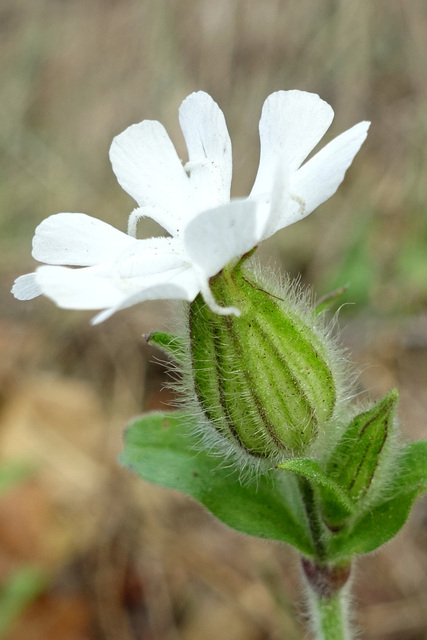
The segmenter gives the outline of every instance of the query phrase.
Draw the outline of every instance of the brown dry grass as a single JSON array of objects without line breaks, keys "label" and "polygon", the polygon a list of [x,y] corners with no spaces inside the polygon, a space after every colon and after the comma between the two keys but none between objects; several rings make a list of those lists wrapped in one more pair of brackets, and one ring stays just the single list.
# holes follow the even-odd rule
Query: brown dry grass
[{"label": "brown dry grass", "polygon": [[[0,103],[3,123],[0,132],[1,279],[2,317],[0,328],[1,427],[0,444],[2,456],[37,460],[37,475],[8,494],[0,504],[0,579],[25,562],[39,562],[49,573],[51,586],[34,604],[9,635],[10,640],[174,639],[302,638],[295,607],[297,574],[294,557],[288,550],[246,539],[224,530],[188,501],[133,481],[115,462],[124,421],[136,413],[168,401],[160,390],[164,370],[150,362],[154,354],[138,338],[143,331],[161,325],[169,309],[156,304],[124,312],[96,329],[88,327],[88,314],[57,311],[48,301],[20,304],[8,294],[14,277],[31,269],[30,239],[37,222],[57,211],[84,211],[124,228],[132,203],[116,184],[107,159],[111,136],[143,118],[161,119],[185,156],[176,113],[182,98],[200,88],[212,94],[224,110],[233,142],[235,172],[234,195],[246,194],[255,174],[258,150],[257,121],[266,94],[281,87],[318,91],[337,111],[332,136],[364,118],[374,122],[368,141],[338,194],[317,213],[266,243],[262,255],[315,285],[319,293],[350,280],[350,298],[360,302],[344,336],[357,362],[373,364],[362,374],[361,385],[375,397],[395,384],[402,391],[401,416],[408,438],[425,438],[427,373],[426,280],[427,248],[426,183],[427,115],[427,6],[424,0],[329,1],[290,0],[3,0],[0,7]],[[427,566],[425,503],[421,502],[407,529],[382,552],[361,561],[354,586],[365,637],[380,640],[420,640],[427,637]]]}]

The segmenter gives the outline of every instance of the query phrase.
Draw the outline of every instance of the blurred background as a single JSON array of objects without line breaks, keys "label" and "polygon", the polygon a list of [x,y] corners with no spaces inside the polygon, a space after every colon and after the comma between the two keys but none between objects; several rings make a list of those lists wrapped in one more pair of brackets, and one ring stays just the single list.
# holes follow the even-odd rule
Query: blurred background
[{"label": "blurred background", "polygon": [[[30,251],[34,227],[51,213],[80,210],[124,229],[134,202],[117,185],[107,157],[112,137],[129,125],[147,118],[164,123],[183,159],[186,152],[177,121],[177,109],[186,95],[200,88],[210,93],[223,109],[234,146],[234,197],[248,194],[259,162],[258,121],[263,101],[271,91],[294,88],[317,92],[335,108],[336,117],[325,142],[364,118],[373,121],[370,134],[337,194],[308,218],[264,243],[259,259],[301,278],[320,296],[339,286],[348,285],[340,318],[343,339],[360,371],[360,391],[375,399],[394,385],[401,390],[400,415],[406,439],[426,438],[427,340],[427,5],[425,0],[297,0],[1,0],[0,7],[0,206],[0,296],[0,638],[10,640],[229,640],[302,639],[303,608],[295,555],[287,548],[250,539],[226,530],[189,499],[140,482],[117,464],[125,422],[142,411],[167,407],[171,393],[162,389],[166,372],[140,334],[167,325],[171,307],[153,302],[122,312],[98,327],[89,326],[90,313],[58,310],[46,299],[18,303],[9,293],[14,278],[35,268]],[[417,640],[427,639],[427,502],[420,500],[405,530],[386,549],[359,561],[353,584],[362,639]],[[147,223],[144,232],[148,235],[156,230]]]}]

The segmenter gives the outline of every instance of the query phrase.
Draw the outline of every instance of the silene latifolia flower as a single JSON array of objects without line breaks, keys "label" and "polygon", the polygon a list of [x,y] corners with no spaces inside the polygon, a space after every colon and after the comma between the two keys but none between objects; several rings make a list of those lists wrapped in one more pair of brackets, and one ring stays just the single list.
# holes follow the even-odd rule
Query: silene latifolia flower
[{"label": "silene latifolia flower", "polygon": [[[369,123],[363,121],[339,136],[304,163],[333,120],[333,109],[315,94],[298,91],[277,91],[265,100],[259,126],[261,147],[259,168],[249,198],[230,201],[232,166],[231,144],[224,117],[216,103],[204,92],[193,93],[184,100],[178,114],[188,151],[188,162],[183,165],[163,126],[158,121],[145,121],[130,127],[114,139],[110,151],[111,164],[120,184],[139,204],[129,217],[127,234],[83,213],[61,213],[48,217],[37,227],[33,241],[33,257],[44,265],[17,279],[11,292],[22,301],[44,294],[62,308],[101,310],[92,321],[98,324],[119,310],[150,299],[177,299],[189,302],[187,343],[191,385],[209,432],[218,433],[223,444],[252,458],[279,460],[290,455],[300,455],[334,419],[345,394],[340,358],[321,323],[295,293],[269,282],[267,276],[251,272],[245,259],[263,239],[305,217],[334,194],[366,137]],[[137,239],[138,220],[149,217],[164,227],[167,237]]]}]

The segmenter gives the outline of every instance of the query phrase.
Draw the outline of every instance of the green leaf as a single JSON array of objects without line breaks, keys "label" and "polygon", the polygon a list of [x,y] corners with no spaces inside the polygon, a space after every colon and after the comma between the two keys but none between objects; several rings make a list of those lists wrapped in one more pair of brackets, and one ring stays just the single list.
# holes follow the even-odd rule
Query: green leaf
[{"label": "green leaf", "polygon": [[396,474],[391,487],[387,489],[386,498],[365,511],[350,527],[346,527],[332,537],[330,544],[330,551],[335,558],[367,553],[381,546],[394,537],[405,523],[408,517],[413,503],[417,496],[427,490],[427,441],[421,441],[407,445],[397,460],[396,469]]},{"label": "green leaf", "polygon": [[178,412],[170,413],[152,413],[138,419],[130,425],[125,436],[125,447],[120,459],[122,464],[132,469],[145,480],[169,488],[181,491],[199,501],[215,516],[225,524],[241,532],[259,537],[286,542],[292,545],[307,556],[312,556],[314,551],[296,479],[290,473],[274,470],[245,482],[238,470],[223,465],[221,459],[198,449],[198,439],[191,428],[192,419]]},{"label": "green leaf", "polygon": [[326,521],[330,525],[335,525],[341,522],[352,514],[354,510],[354,505],[345,492],[335,481],[324,472],[317,461],[309,459],[294,459],[285,462],[278,465],[280,469],[291,471],[303,477],[310,482],[311,485],[318,490],[318,495],[321,502],[322,512]]},{"label": "green leaf", "polygon": [[168,355],[173,357],[176,361],[182,361],[185,348],[184,340],[181,337],[158,331],[154,331],[144,336],[146,340],[150,345],[154,345],[156,346]]}]

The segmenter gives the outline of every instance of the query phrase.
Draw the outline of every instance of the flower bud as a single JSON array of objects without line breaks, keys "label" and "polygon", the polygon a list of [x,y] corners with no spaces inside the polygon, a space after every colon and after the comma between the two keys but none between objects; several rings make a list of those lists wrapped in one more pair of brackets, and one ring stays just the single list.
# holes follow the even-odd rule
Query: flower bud
[{"label": "flower bud", "polygon": [[269,292],[270,287],[249,272],[241,261],[236,267],[225,269],[210,281],[211,290],[217,302],[225,307],[238,307],[241,316],[215,314],[205,303],[200,294],[190,306],[189,324],[192,378],[198,404],[207,420],[225,443],[233,444],[232,451],[240,450],[258,459],[269,459],[275,463],[291,456],[301,456],[313,442],[325,425],[333,418],[341,388],[338,380],[341,366],[336,356],[335,347],[313,312],[295,291]]}]

